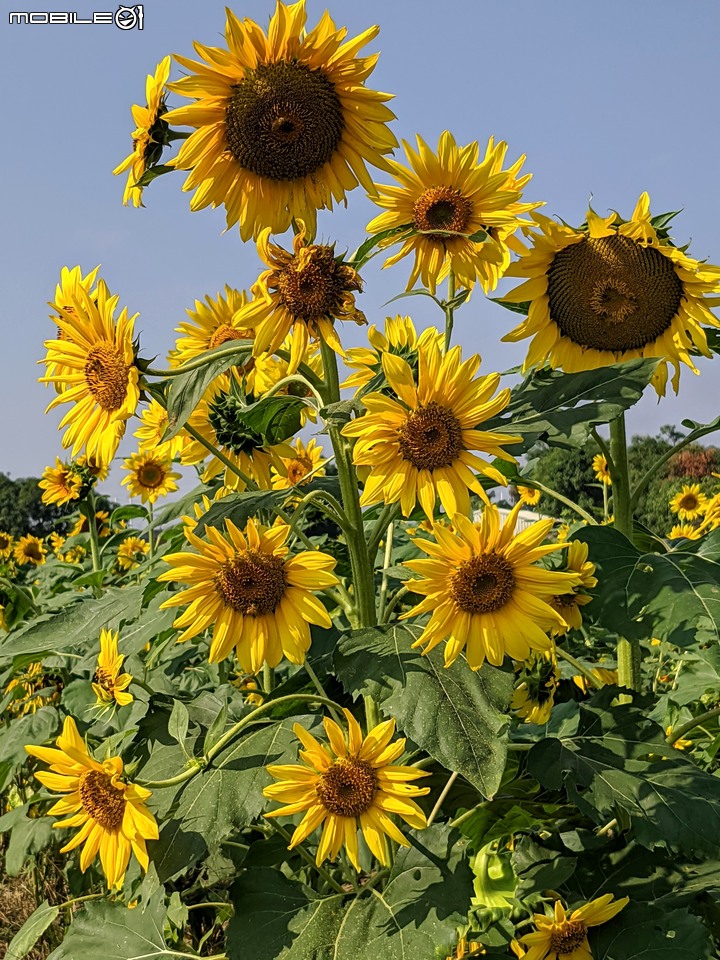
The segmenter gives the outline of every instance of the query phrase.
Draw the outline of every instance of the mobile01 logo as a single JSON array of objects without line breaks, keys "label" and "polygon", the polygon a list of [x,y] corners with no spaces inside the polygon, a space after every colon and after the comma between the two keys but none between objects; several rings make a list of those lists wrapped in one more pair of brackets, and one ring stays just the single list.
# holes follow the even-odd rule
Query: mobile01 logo
[{"label": "mobile01 logo", "polygon": [[130,30],[134,29],[143,30],[144,26],[144,8],[142,4],[130,6],[119,5],[117,11],[94,11],[86,15],[73,11],[21,11],[9,12],[9,24],[23,25],[56,24],[72,25],[103,24],[113,24],[121,30]]}]

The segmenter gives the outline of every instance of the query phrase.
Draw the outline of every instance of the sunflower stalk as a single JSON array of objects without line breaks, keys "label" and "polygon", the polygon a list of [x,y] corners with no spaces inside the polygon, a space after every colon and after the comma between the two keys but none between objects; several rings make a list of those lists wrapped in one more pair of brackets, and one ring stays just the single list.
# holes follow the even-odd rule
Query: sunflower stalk
[{"label": "sunflower stalk", "polygon": [[[85,517],[87,521],[90,541],[91,553],[93,568],[93,573],[99,573],[102,569],[100,556],[99,539],[96,521],[95,499],[92,492],[88,495],[88,499],[80,504],[80,511]],[[100,597],[102,593],[101,585],[98,582],[93,588],[96,597]]]},{"label": "sunflower stalk", "polygon": [[386,532],[386,537],[382,576],[378,608],[378,621],[382,624],[385,610],[388,588],[388,577],[387,570],[391,564],[394,532],[394,523],[392,520],[388,525]]},{"label": "sunflower stalk", "polygon": [[445,315],[445,335],[443,352],[446,353],[449,349],[454,323],[454,313],[455,307],[454,302],[456,291],[456,280],[454,271],[451,269],[448,274],[447,291],[447,298],[443,306],[443,310]]},{"label": "sunflower stalk", "polygon": [[666,738],[666,742],[671,746],[682,738],[685,734],[710,720],[720,716],[720,706],[717,706],[704,712],[691,720],[671,731]]},{"label": "sunflower stalk", "polygon": [[533,486],[542,491],[542,492],[568,507],[590,524],[596,525],[597,522],[594,517],[573,501],[563,495],[535,479],[533,479]]}]

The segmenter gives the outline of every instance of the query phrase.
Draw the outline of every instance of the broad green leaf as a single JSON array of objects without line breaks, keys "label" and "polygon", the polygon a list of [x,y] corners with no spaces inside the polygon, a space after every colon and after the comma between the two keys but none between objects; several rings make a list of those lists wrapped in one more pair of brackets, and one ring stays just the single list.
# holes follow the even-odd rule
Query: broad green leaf
[{"label": "broad green leaf", "polygon": [[407,836],[412,846],[398,850],[387,885],[352,897],[339,895],[309,901],[307,889],[270,868],[255,868],[237,881],[232,890],[235,914],[228,927],[226,949],[230,960],[376,960],[404,960],[434,956],[436,945],[454,938],[456,926],[464,923],[472,893],[472,877],[464,855],[464,841],[453,842],[447,826],[433,826],[424,831],[412,832]]},{"label": "broad green leaf", "polygon": [[122,520],[128,520],[140,518],[147,519],[149,515],[147,508],[137,504],[131,504],[118,507],[112,512],[110,519],[111,526]]},{"label": "broad green leaf", "polygon": [[5,960],[23,960],[32,949],[40,938],[50,926],[59,914],[59,907],[50,905],[46,899],[28,918],[13,938],[8,947],[8,951],[5,956]]},{"label": "broad green leaf", "polygon": [[472,672],[462,657],[449,668],[444,667],[442,650],[437,648],[425,656],[411,646],[421,630],[407,625],[354,630],[339,641],[335,656],[336,671],[345,688],[354,696],[372,695],[386,712],[395,718],[401,731],[449,770],[459,772],[486,797],[491,797],[497,789],[505,766],[507,718],[503,711],[507,708],[512,688],[512,676],[486,664],[479,672]]},{"label": "broad green leaf", "polygon": [[174,172],[175,168],[169,165],[157,164],[146,169],[139,179],[134,182],[133,186],[143,188],[149,185],[153,180],[162,175]]},{"label": "broad green leaf", "polygon": [[33,714],[27,714],[15,720],[0,732],[0,790],[4,790],[10,782],[15,770],[29,759],[25,748],[26,744],[42,745],[57,732],[59,725],[59,716],[54,707],[45,706]]},{"label": "broad green leaf", "polygon": [[168,724],[168,732],[173,739],[179,744],[184,747],[189,725],[189,715],[188,710],[184,703],[180,700],[175,700],[172,709]]},{"label": "broad green leaf", "polygon": [[667,910],[649,903],[635,903],[631,901],[620,914],[607,923],[591,929],[589,939],[593,959],[598,960],[703,960],[714,956],[709,932],[700,918],[684,910]]},{"label": "broad green leaf", "polygon": [[27,813],[29,806],[25,804],[12,810],[0,818],[0,832],[9,832],[9,841],[5,855],[5,870],[9,877],[18,876],[22,871],[29,857],[41,851],[46,847],[53,837],[52,819],[40,815],[28,818]]},{"label": "broad green leaf", "polygon": [[306,399],[294,396],[287,396],[276,394],[262,399],[250,405],[243,411],[242,418],[245,427],[262,438],[263,442],[267,445],[272,445],[286,440],[294,435],[300,429],[303,411],[307,406]]},{"label": "broad green leaf", "polygon": [[346,262],[349,265],[358,270],[376,254],[371,254],[371,251],[385,240],[397,235],[398,237],[407,232],[412,228],[412,224],[408,223],[387,229],[367,238],[357,249]]},{"label": "broad green leaf", "polygon": [[211,508],[197,521],[200,531],[206,525],[222,528],[226,520],[231,519],[238,527],[244,527],[250,517],[255,517],[260,510],[270,511],[282,506],[289,497],[304,496],[314,490],[326,490],[337,498],[341,497],[338,477],[318,477],[296,489],[260,491],[251,491],[235,494],[231,494],[212,504]]},{"label": "broad green leaf", "polygon": [[650,637],[650,627],[638,623],[628,613],[629,598],[628,583],[642,554],[627,538],[612,526],[584,526],[569,538],[587,543],[589,550],[588,559],[596,565],[597,586],[588,591],[593,598],[592,602],[583,609],[583,618],[600,623],[605,628],[626,637]]}]

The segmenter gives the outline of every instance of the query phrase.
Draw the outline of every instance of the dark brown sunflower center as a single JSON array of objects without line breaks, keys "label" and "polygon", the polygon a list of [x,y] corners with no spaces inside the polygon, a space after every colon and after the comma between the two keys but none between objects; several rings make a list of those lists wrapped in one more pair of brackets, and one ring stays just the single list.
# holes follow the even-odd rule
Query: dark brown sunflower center
[{"label": "dark brown sunflower center", "polygon": [[4,534],[0,534],[0,551],[7,550],[10,546],[12,541],[10,537]]},{"label": "dark brown sunflower center", "polygon": [[699,502],[697,496],[691,493],[689,493],[682,496],[679,505],[680,509],[687,511],[696,511],[699,506]]},{"label": "dark brown sunflower center", "polygon": [[306,320],[317,317],[334,317],[341,313],[348,290],[361,290],[360,279],[356,272],[336,261],[333,247],[324,245],[312,245],[303,249],[300,255],[293,257],[281,271],[278,278],[277,285],[282,303],[294,318]]},{"label": "dark brown sunflower center", "polygon": [[238,554],[231,560],[225,563],[214,579],[216,589],[226,604],[236,611],[246,616],[260,616],[273,613],[285,594],[287,582],[283,559],[273,555],[251,550],[246,553]]},{"label": "dark brown sunflower center", "polygon": [[226,137],[228,148],[240,166],[260,176],[279,181],[290,181],[303,178],[318,170],[333,157],[341,141],[345,125],[342,105],[334,85],[322,69],[312,69],[303,63],[284,61],[259,65],[234,87],[226,108]]},{"label": "dark brown sunflower center", "polygon": [[427,231],[447,231],[465,233],[472,211],[472,204],[458,189],[446,186],[427,188],[414,203],[413,220],[414,227],[418,230]]},{"label": "dark brown sunflower center", "polygon": [[464,612],[475,614],[492,612],[501,608],[508,602],[514,589],[515,581],[512,564],[504,557],[493,552],[470,558],[462,563],[450,580],[452,598],[456,606]]},{"label": "dark brown sunflower center", "polygon": [[89,770],[80,777],[79,793],[83,809],[91,817],[107,832],[117,833],[122,825],[126,802],[123,789],[114,786],[109,775],[97,770]]},{"label": "dark brown sunflower center", "polygon": [[116,347],[108,341],[100,340],[89,350],[84,370],[84,374],[88,390],[103,410],[113,412],[121,408],[127,395],[129,367]]},{"label": "dark brown sunflower center", "polygon": [[587,933],[587,927],[584,921],[576,920],[578,921],[566,921],[558,927],[553,929],[550,940],[551,950],[555,951],[561,956],[570,954],[584,943]]},{"label": "dark brown sunflower center", "polygon": [[239,340],[248,338],[245,332],[234,328],[228,324],[223,323],[214,331],[209,340],[207,349],[211,349],[229,341]]},{"label": "dark brown sunflower center", "polygon": [[26,558],[33,560],[42,560],[42,553],[40,549],[40,545],[34,542],[30,542],[25,546],[24,551]]},{"label": "dark brown sunflower center", "polygon": [[137,479],[140,485],[146,488],[154,489],[160,486],[164,481],[166,477],[165,471],[160,463],[150,462],[139,467],[137,474]]},{"label": "dark brown sunflower center", "polygon": [[318,797],[323,806],[331,813],[338,816],[357,817],[370,807],[378,788],[377,776],[370,764],[364,761],[352,759],[339,759],[328,771],[321,776],[316,788]]},{"label": "dark brown sunflower center", "polygon": [[550,316],[563,335],[579,346],[598,350],[622,352],[641,348],[657,340],[671,325],[677,314],[683,294],[682,282],[676,273],[672,262],[654,247],[645,247],[627,237],[615,235],[601,238],[586,238],[557,252],[547,272],[549,307]]},{"label": "dark brown sunflower center", "polygon": [[433,470],[448,466],[454,463],[463,449],[462,430],[460,423],[452,411],[434,401],[410,413],[398,433],[398,443],[403,459],[410,462],[417,470]]},{"label": "dark brown sunflower center", "polygon": [[302,481],[312,469],[312,462],[310,458],[306,457],[299,457],[289,462],[287,466],[288,479],[291,484],[296,484]]}]

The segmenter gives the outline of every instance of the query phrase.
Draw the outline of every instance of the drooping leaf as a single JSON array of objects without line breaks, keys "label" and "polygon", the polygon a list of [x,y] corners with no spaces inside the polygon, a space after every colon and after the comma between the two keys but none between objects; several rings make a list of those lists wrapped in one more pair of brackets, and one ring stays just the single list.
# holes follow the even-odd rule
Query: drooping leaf
[{"label": "drooping leaf", "polygon": [[16,769],[26,763],[28,756],[24,746],[31,744],[42,745],[57,732],[59,724],[59,715],[53,706],[46,706],[33,713],[20,717],[0,732],[0,790],[4,790],[10,782]]},{"label": "drooping leaf", "polygon": [[60,908],[56,906],[52,906],[45,899],[22,925],[9,944],[4,960],[23,960],[32,949],[40,938],[58,916]]},{"label": "drooping leaf", "polygon": [[486,664],[479,672],[472,672],[461,658],[449,668],[444,667],[442,652],[438,647],[425,656],[411,646],[421,631],[415,626],[393,624],[389,626],[352,631],[339,641],[335,656],[336,672],[347,691],[354,696],[368,694],[374,697],[386,713],[395,718],[400,730],[449,770],[459,772],[485,796],[492,796],[498,788],[505,764],[507,717],[504,713],[511,695],[512,676]]},{"label": "drooping leaf", "polygon": [[231,519],[238,527],[243,527],[249,518],[257,515],[259,511],[271,511],[277,507],[281,507],[289,497],[295,497],[301,490],[303,496],[315,490],[326,490],[337,498],[341,496],[338,477],[317,477],[301,486],[297,492],[291,489],[250,491],[229,495],[212,504],[210,509],[197,520],[200,531],[206,525],[222,528],[226,520]]},{"label": "drooping leaf", "polygon": [[265,444],[270,445],[284,441],[293,436],[300,429],[303,411],[308,404],[302,397],[277,395],[262,398],[262,399],[250,405],[243,411],[242,418],[245,425],[248,429],[262,438]]}]

